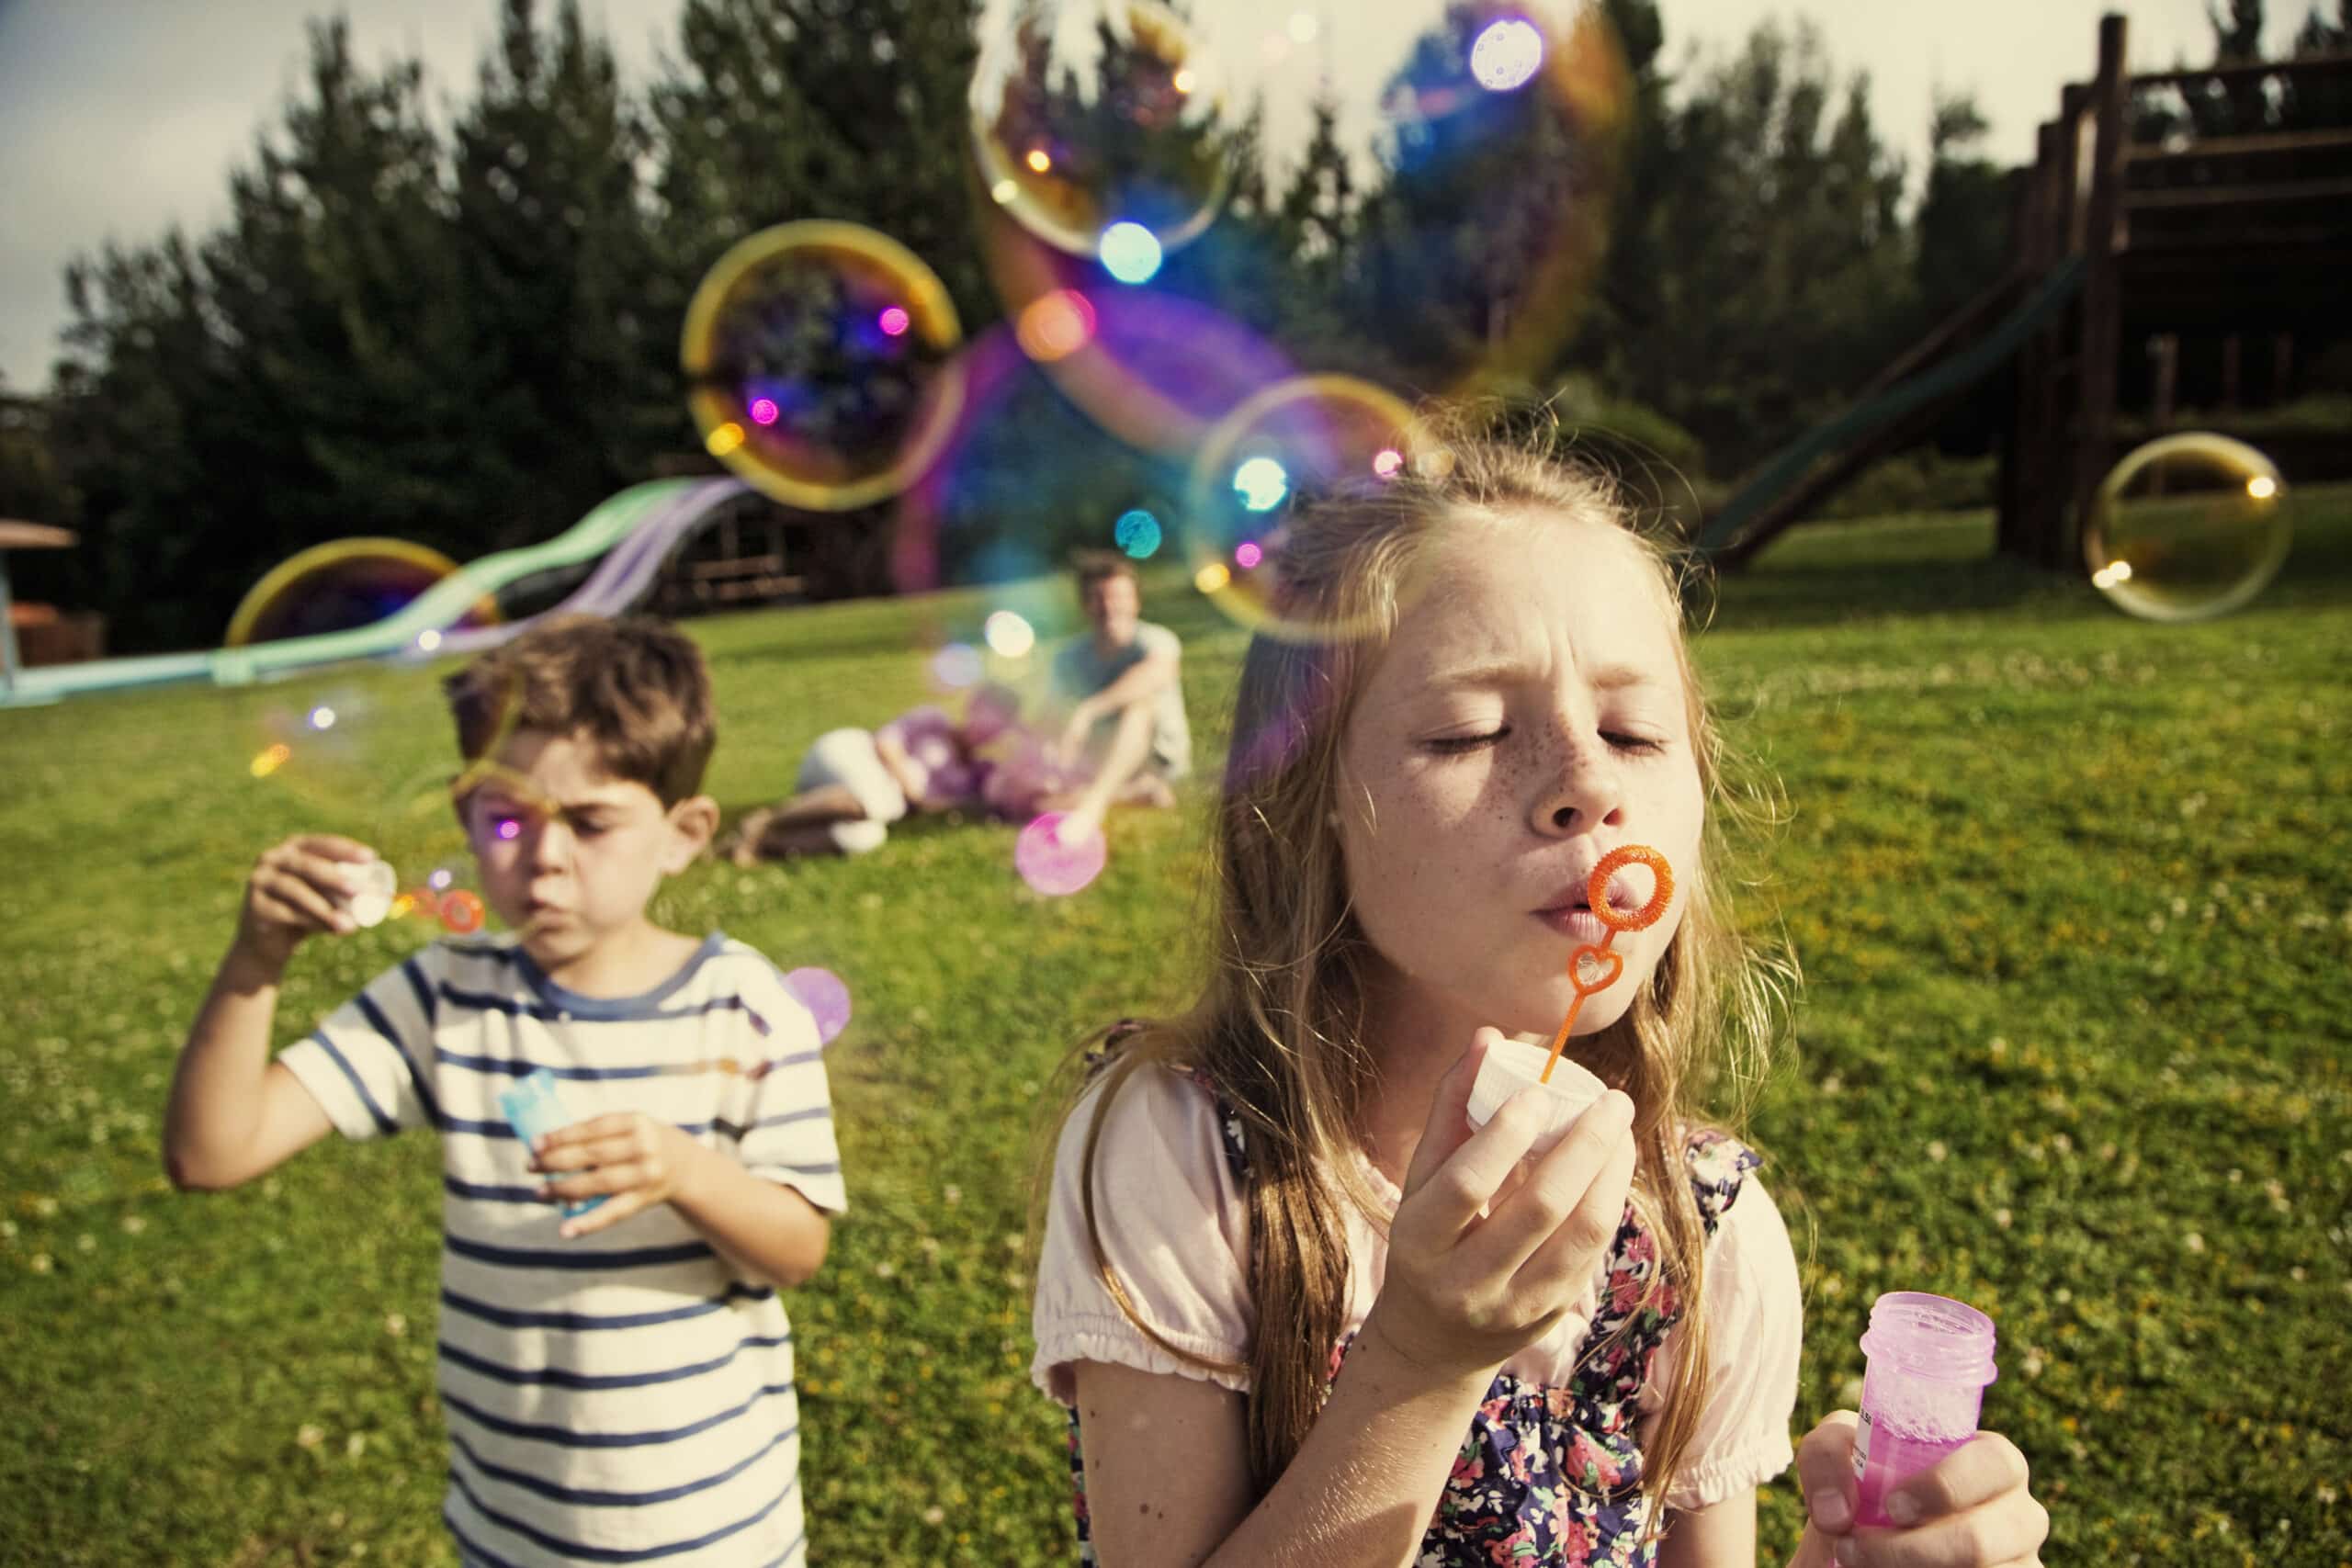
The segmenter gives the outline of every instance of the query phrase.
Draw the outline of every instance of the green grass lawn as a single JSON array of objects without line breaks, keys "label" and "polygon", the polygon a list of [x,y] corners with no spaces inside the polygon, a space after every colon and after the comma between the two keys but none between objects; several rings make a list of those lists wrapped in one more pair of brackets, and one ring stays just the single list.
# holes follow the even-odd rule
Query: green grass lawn
[{"label": "green grass lawn", "polygon": [[[1793,1041],[1753,1125],[1804,1263],[1808,1342],[1799,1425],[1856,1397],[1868,1304],[1883,1289],[1943,1291],[1987,1309],[2003,1336],[1986,1419],[2026,1449],[2054,1517],[2053,1562],[2339,1563],[2352,1558],[2352,1140],[2346,1078],[2352,911],[2346,672],[2352,670],[2352,491],[2305,496],[2295,556],[2255,606],[2216,624],[2158,627],[2121,617],[2086,588],[1992,561],[1982,514],[1799,530],[1723,589],[1698,653],[1734,738],[1782,783],[1792,810],[1749,919],[1792,937],[1808,976]],[[319,1148],[246,1191],[182,1198],[162,1181],[156,1144],[169,1071],[258,850],[306,826],[366,833],[407,871],[458,847],[403,783],[445,769],[447,728],[425,676],[370,670],[235,692],[180,688],[0,716],[0,1562],[444,1562],[442,1437],[433,1393],[438,1156],[429,1137]],[[694,870],[665,891],[657,913],[846,976],[858,1017],[829,1055],[854,1204],[820,1280],[795,1296],[814,1555],[823,1562],[1065,1562],[1071,1558],[1061,1418],[1027,1385],[1026,1188],[1039,1089],[1078,1034],[1117,1015],[1174,1005],[1192,985],[1201,811],[1115,823],[1112,868],[1083,896],[1041,901],[1011,875],[1009,829],[925,826],[861,863]],[[692,626],[712,659],[724,723],[710,787],[732,815],[783,790],[803,744],[831,725],[875,722],[927,692],[917,641],[971,630],[996,601],[970,595],[726,616]],[[423,936],[413,925],[307,948],[288,983],[280,1038],[290,1039]],[[1154,583],[1151,611],[1187,635],[1187,694],[1211,758],[1243,638],[1172,579]],[[271,714],[325,699],[346,717],[315,787],[250,775]],[[1786,1483],[1766,1493],[1768,1556],[1792,1543],[1800,1506]],[[1049,635],[1070,617],[1058,585],[1020,599]]]}]

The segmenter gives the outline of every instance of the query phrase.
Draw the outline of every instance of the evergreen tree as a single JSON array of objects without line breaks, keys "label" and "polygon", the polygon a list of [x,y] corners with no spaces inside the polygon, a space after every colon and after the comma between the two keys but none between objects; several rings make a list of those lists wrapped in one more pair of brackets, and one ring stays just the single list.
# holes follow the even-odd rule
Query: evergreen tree
[{"label": "evergreen tree", "polygon": [[1702,75],[1669,123],[1666,177],[1647,214],[1659,263],[1658,319],[1627,365],[1626,390],[1702,437],[1720,474],[1746,467],[1808,420],[1825,412],[1898,348],[1913,324],[1911,258],[1900,212],[1902,167],[1875,134],[1865,80],[1849,83],[1835,122],[1822,130],[1836,91],[1817,32],[1807,26],[1792,35],[1768,24],[1752,34],[1740,55]]},{"label": "evergreen tree", "polygon": [[654,259],[636,174],[648,138],[621,88],[610,49],[583,29],[576,0],[560,0],[550,32],[538,28],[535,0],[501,0],[500,39],[481,68],[477,96],[456,125],[455,220],[471,338],[483,392],[477,434],[491,466],[477,502],[499,546],[549,536],[621,485],[646,474],[656,453],[692,446],[676,382],[675,323],[652,312]]},{"label": "evergreen tree", "polygon": [[1934,106],[1929,132],[1930,160],[1925,190],[1915,223],[1917,281],[1921,317],[1928,323],[1942,319],[2000,277],[2007,264],[2010,240],[2007,188],[2002,169],[1981,154],[1982,141],[1990,129],[1972,96],[1939,96]]},{"label": "evergreen tree", "polygon": [[728,244],[759,229],[794,219],[839,219],[865,224],[899,241],[940,274],[969,332],[993,317],[973,216],[967,102],[975,57],[976,0],[686,0],[679,23],[680,55],[650,96],[662,153],[657,178],[662,265],[682,321],[684,299]]},{"label": "evergreen tree", "polygon": [[371,76],[353,62],[346,28],[339,21],[311,29],[309,93],[286,108],[282,145],[262,137],[253,164],[232,175],[229,225],[198,245],[175,234],[156,246],[106,252],[69,267],[69,359],[61,367],[57,438],[62,467],[84,496],[104,601],[126,649],[215,641],[239,595],[270,567],[303,547],[346,535],[392,535],[463,555],[479,549],[471,501],[481,448],[470,423],[479,397],[436,140],[423,107],[421,69],[400,62]]}]

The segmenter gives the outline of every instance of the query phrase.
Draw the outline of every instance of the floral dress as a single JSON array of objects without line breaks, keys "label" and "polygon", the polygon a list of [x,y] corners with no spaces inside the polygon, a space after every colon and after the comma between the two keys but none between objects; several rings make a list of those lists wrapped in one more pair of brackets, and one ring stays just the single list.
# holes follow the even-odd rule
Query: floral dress
[{"label": "floral dress", "polygon": [[[1669,1285],[1643,1299],[1657,1266],[1657,1240],[1629,1204],[1608,1255],[1606,1280],[1574,1375],[1566,1383],[1547,1385],[1498,1373],[1473,1420],[1414,1563],[1417,1568],[1629,1568],[1656,1561],[1655,1500],[1643,1495],[1644,1458],[1638,1441],[1639,1397],[1663,1340],[1681,1314],[1678,1292]],[[1705,1232],[1710,1238],[1760,1157],[1727,1134],[1708,1131],[1692,1134],[1686,1145],[1688,1171]],[[1079,1416],[1072,1409],[1069,1441],[1080,1564],[1096,1564],[1091,1539]],[[1237,1180],[1247,1186],[1250,1169],[1240,1118],[1207,1079],[1193,1074],[1196,1085],[1216,1099],[1224,1153]],[[1329,1376],[1335,1381],[1356,1337],[1351,1334],[1331,1351]]]}]

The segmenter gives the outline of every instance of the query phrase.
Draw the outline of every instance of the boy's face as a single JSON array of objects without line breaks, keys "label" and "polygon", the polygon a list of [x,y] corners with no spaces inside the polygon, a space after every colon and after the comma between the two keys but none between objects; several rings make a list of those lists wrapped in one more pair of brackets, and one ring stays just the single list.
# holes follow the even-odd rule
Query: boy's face
[{"label": "boy's face", "polygon": [[585,736],[559,737],[527,729],[517,732],[492,757],[486,778],[461,802],[461,812],[489,903],[521,937],[527,952],[549,973],[594,953],[605,940],[639,930],[645,908],[663,877],[684,869],[706,845],[717,818],[716,803],[699,795],[665,809],[649,786],[608,773],[593,741]]}]

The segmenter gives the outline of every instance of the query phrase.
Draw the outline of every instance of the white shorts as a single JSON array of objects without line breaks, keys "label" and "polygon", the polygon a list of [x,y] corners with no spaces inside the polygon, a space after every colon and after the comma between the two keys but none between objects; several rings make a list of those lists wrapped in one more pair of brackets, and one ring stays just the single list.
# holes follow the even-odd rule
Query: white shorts
[{"label": "white shorts", "polygon": [[803,761],[794,785],[797,793],[836,784],[849,791],[865,812],[865,818],[834,823],[828,830],[836,847],[845,854],[861,854],[877,847],[887,837],[887,825],[905,818],[909,805],[903,790],[880,761],[871,731],[851,728],[829,731],[812,743]]}]

